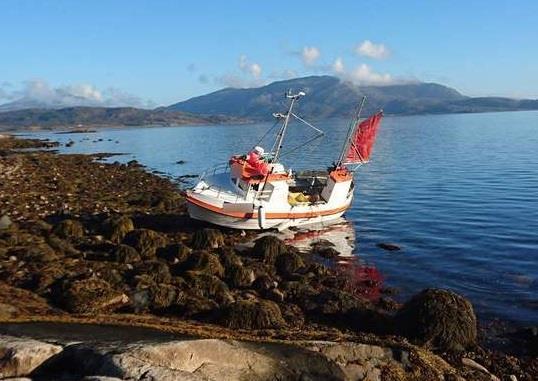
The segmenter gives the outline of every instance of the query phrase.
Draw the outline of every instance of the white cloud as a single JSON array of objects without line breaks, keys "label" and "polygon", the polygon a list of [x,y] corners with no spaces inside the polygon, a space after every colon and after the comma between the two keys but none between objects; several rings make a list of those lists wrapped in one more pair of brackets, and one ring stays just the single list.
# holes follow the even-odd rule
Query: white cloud
[{"label": "white cloud", "polygon": [[239,67],[242,71],[251,75],[255,78],[260,78],[260,77],[262,73],[262,68],[260,64],[254,62],[250,62],[247,57],[246,55],[241,55],[239,59]]},{"label": "white cloud", "polygon": [[301,56],[303,63],[307,66],[312,66],[319,58],[321,54],[319,49],[318,48],[313,46],[311,47],[306,46],[302,48]]},{"label": "white cloud", "polygon": [[397,80],[387,73],[377,73],[368,65],[363,63],[357,66],[351,71],[347,71],[341,58],[337,58],[332,65],[332,71],[343,80],[352,82],[359,85],[373,85],[378,86],[389,85],[397,83],[403,83],[410,82],[401,79]]},{"label": "white cloud", "polygon": [[345,67],[343,63],[343,61],[339,56],[334,62],[332,66],[332,68],[333,72],[337,74],[341,74],[345,73]]},{"label": "white cloud", "polygon": [[258,63],[250,61],[247,56],[243,54],[239,58],[238,66],[241,72],[237,73],[226,73],[219,75],[213,77],[213,82],[218,85],[234,88],[245,88],[256,87],[264,85],[265,81],[262,77],[262,66]]},{"label": "white cloud", "polygon": [[358,55],[364,56],[375,59],[384,59],[390,57],[390,50],[383,44],[375,44],[369,40],[365,40],[357,46],[355,50]]},{"label": "white cloud", "polygon": [[144,100],[137,96],[120,89],[112,87],[106,89],[102,92],[103,96],[100,104],[110,107],[128,107],[149,108],[153,108],[157,106],[157,104],[151,100],[148,99]]},{"label": "white cloud", "polygon": [[4,99],[11,100],[19,100],[28,104],[35,104],[47,107],[58,108],[62,107],[83,106],[97,106],[118,107],[122,106],[143,107],[153,107],[153,102],[145,100],[116,88],[109,88],[102,91],[90,84],[73,84],[54,87],[50,85],[47,81],[40,79],[33,79],[24,82],[20,89],[7,92],[4,88],[4,94],[0,94]]},{"label": "white cloud", "polygon": [[70,98],[79,99],[99,103],[103,101],[103,97],[100,91],[93,86],[89,84],[78,84],[74,85],[71,85],[60,87],[56,89],[46,89],[56,93],[55,95],[61,96],[67,99]]},{"label": "white cloud", "polygon": [[251,73],[255,78],[259,78],[261,76],[262,70],[262,69],[260,65],[256,63],[252,63],[254,64],[251,64],[249,69]]},{"label": "white cloud", "polygon": [[391,75],[386,73],[382,74],[373,71],[371,67],[365,64],[361,64],[354,69],[350,74],[351,80],[354,82],[364,85],[388,85],[394,83],[393,79]]}]

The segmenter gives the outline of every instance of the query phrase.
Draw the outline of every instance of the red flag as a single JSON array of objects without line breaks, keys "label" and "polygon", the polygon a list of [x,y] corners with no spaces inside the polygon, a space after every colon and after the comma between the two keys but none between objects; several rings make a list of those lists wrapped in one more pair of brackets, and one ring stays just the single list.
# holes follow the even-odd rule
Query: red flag
[{"label": "red flag", "polygon": [[350,164],[355,164],[368,162],[372,151],[379,125],[384,114],[380,111],[358,124],[356,131],[353,137],[345,159],[345,163]]}]

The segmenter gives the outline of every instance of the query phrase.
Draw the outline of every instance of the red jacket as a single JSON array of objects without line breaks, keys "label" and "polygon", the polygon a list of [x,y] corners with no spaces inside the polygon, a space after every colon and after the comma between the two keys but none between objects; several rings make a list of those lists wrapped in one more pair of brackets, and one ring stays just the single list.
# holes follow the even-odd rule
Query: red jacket
[{"label": "red jacket", "polygon": [[247,163],[253,168],[261,175],[265,176],[268,172],[268,164],[263,161],[258,153],[254,151],[251,151],[247,156]]}]

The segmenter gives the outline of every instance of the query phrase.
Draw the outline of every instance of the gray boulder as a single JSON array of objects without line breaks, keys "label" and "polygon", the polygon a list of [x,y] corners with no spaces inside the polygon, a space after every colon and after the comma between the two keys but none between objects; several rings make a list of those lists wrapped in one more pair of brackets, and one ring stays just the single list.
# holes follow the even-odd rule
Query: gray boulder
[{"label": "gray boulder", "polygon": [[11,337],[9,336],[0,336],[0,379],[27,376],[31,374],[35,369],[55,355],[62,351],[62,346],[56,345],[31,339]]},{"label": "gray boulder", "polygon": [[4,215],[0,217],[0,230],[7,229],[12,225],[12,222],[8,215]]}]

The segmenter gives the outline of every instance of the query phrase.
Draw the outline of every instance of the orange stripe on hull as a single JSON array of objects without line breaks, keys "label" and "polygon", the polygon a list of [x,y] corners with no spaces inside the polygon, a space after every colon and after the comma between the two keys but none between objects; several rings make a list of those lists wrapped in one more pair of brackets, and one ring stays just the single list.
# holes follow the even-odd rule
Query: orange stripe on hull
[{"label": "orange stripe on hull", "polygon": [[[266,213],[266,219],[287,219],[310,218],[331,215],[342,212],[348,209],[349,204],[343,207],[322,211],[314,212],[292,213]],[[256,212],[251,213],[233,212],[225,212],[223,209],[192,197],[188,196],[187,201],[200,207],[226,216],[238,218],[247,218],[251,219],[258,218],[258,213]]]}]

